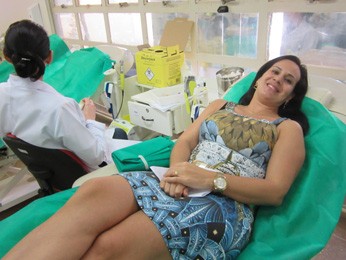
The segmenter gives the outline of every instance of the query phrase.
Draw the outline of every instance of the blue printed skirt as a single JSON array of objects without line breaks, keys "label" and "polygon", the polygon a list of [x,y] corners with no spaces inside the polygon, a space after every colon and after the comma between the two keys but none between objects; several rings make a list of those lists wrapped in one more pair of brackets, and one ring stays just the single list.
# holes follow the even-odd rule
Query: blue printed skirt
[{"label": "blue printed skirt", "polygon": [[246,205],[237,202],[227,197],[212,193],[204,197],[195,197],[179,199],[173,198],[167,195],[161,190],[158,179],[154,173],[149,172],[132,172],[120,173],[130,184],[139,205],[143,211],[154,223],[160,232],[171,254],[173,259],[232,259],[236,258],[247,243],[250,236],[253,219],[253,214],[250,208]]}]

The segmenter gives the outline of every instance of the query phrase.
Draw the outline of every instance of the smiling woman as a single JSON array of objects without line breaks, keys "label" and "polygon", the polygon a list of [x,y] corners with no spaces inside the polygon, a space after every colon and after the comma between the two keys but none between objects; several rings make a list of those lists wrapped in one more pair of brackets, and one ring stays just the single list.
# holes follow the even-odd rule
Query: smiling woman
[{"label": "smiling woman", "polygon": [[[283,81],[283,85],[287,85],[289,89],[292,88],[292,84],[296,82],[292,92],[291,91],[290,95],[285,96],[285,94],[280,98],[276,100],[278,107],[278,115],[282,117],[286,117],[295,120],[300,123],[303,129],[306,134],[309,128],[308,123],[306,117],[300,110],[303,99],[307,92],[308,88],[308,82],[307,71],[304,65],[300,65],[300,70],[297,71],[295,67],[292,67],[293,63],[300,64],[299,60],[296,56],[288,55],[279,57],[268,62],[263,66],[259,70],[249,90],[242,98],[239,103],[242,105],[249,105],[251,100],[255,93],[259,82],[263,82],[267,83],[266,79],[266,75],[275,75],[272,77],[272,81],[275,87],[278,85],[276,80],[277,74],[283,73],[281,68],[280,70],[279,62],[283,62],[289,64],[291,61],[291,65],[285,70],[285,76]],[[286,70],[289,70],[288,75]],[[287,83],[287,76],[289,81]],[[286,103],[287,99],[289,101]]]},{"label": "smiling woman", "polygon": [[[297,82],[299,81],[300,77],[300,72],[295,63],[289,60],[281,60],[274,65],[257,81],[255,86],[257,90],[255,94],[262,94],[262,98],[264,98],[266,102],[274,103],[274,107],[284,105],[282,106],[286,107],[288,103],[294,96],[293,91]],[[247,108],[251,110],[251,106]]]}]

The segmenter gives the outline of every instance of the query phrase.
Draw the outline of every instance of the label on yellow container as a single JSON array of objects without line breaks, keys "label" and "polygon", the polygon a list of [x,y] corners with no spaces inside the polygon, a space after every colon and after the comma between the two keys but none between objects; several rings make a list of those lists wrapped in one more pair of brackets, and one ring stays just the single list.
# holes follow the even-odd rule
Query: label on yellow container
[{"label": "label on yellow container", "polygon": [[181,83],[181,68],[184,61],[184,55],[183,51],[180,51],[178,45],[174,46],[168,47],[157,46],[150,48],[144,49],[136,53],[136,61],[137,79],[138,83],[155,87],[164,87],[176,85]]}]

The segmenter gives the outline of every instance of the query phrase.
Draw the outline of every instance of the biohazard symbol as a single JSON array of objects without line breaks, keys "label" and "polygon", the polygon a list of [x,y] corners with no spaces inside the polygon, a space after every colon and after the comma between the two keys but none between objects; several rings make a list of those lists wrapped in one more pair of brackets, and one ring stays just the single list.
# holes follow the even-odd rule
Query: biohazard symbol
[{"label": "biohazard symbol", "polygon": [[145,73],[146,77],[150,80],[152,80],[154,76],[154,75],[153,71],[149,68],[148,68]]}]

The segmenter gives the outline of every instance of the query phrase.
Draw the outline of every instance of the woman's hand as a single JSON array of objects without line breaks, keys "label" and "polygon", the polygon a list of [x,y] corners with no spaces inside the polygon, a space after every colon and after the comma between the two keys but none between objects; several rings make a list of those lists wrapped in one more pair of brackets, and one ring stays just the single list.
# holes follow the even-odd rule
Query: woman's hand
[{"label": "woman's hand", "polygon": [[160,183],[160,187],[164,190],[166,194],[170,195],[172,197],[179,198],[188,196],[188,187],[185,186],[181,184],[172,183],[168,183],[168,182],[162,180]]},{"label": "woman's hand", "polygon": [[216,173],[199,167],[193,164],[186,162],[179,162],[170,167],[170,168],[165,174],[159,186],[168,194],[173,197],[184,197],[188,196],[188,188],[201,189],[212,189],[213,185],[213,181]]},{"label": "woman's hand", "polygon": [[82,111],[84,115],[86,120],[90,119],[91,120],[95,120],[96,118],[96,107],[93,101],[89,98],[83,98],[84,106],[82,110]]}]

